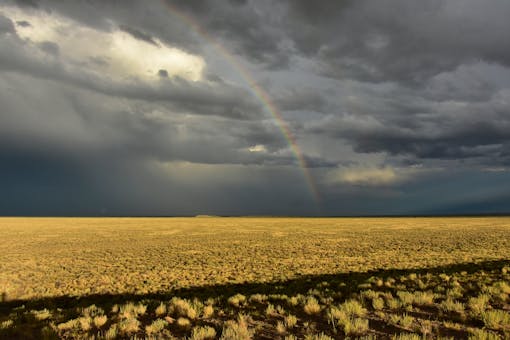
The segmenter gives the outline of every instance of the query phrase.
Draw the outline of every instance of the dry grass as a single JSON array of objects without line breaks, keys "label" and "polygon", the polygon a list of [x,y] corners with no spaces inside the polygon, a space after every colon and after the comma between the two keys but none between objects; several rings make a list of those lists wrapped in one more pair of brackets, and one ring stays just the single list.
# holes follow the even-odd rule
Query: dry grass
[{"label": "dry grass", "polygon": [[202,327],[201,328],[200,326],[193,329],[192,334],[190,340],[208,340],[215,339],[216,337],[216,330],[213,328],[208,326]]},{"label": "dry grass", "polygon": [[311,296],[307,299],[306,303],[303,308],[304,312],[309,315],[317,314],[320,312],[321,308],[321,307],[316,298],[312,296]]},{"label": "dry grass", "polygon": [[65,295],[76,296],[87,294],[149,293],[190,286],[250,282],[264,282],[308,275],[386,268],[405,268],[426,267],[485,259],[510,258],[510,218],[404,218],[400,219],[356,218],[337,219],[259,218],[167,218],[163,219],[123,218],[0,218],[1,241],[0,252],[3,256],[1,266],[0,289],[10,299]]},{"label": "dry grass", "polygon": [[[183,218],[149,219],[127,218],[90,219],[85,218],[1,218],[0,269],[0,337],[25,337],[29,333],[35,338],[82,338],[247,339],[251,338],[324,339],[351,337],[373,338],[382,335],[388,338],[411,339],[423,336],[486,339],[510,336],[510,266],[510,218],[405,218],[383,219],[211,218],[203,219]],[[82,297],[82,302],[74,306],[67,297]],[[447,265],[473,263],[458,269]],[[475,264],[492,260],[485,266]]]}]

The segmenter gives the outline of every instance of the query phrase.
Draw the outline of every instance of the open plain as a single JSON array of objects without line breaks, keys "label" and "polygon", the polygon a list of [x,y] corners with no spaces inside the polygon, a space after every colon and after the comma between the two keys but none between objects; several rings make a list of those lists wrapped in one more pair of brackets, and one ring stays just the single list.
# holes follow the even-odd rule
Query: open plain
[{"label": "open plain", "polygon": [[198,218],[0,218],[0,269],[0,338],[135,338],[246,339],[250,338],[323,339],[351,337],[380,338],[415,338],[430,337],[496,339],[510,336],[510,217],[465,218]]}]

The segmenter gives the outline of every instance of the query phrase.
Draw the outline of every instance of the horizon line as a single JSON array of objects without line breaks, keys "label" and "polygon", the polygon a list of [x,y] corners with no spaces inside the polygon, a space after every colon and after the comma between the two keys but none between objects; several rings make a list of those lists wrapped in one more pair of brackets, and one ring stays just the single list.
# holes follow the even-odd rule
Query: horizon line
[{"label": "horizon line", "polygon": [[412,218],[455,217],[510,217],[510,212],[497,212],[495,213],[468,213],[458,214],[454,213],[448,214],[385,214],[345,215],[271,215],[267,214],[253,215],[221,215],[205,214],[171,215],[112,215],[29,215],[0,215],[0,218]]}]

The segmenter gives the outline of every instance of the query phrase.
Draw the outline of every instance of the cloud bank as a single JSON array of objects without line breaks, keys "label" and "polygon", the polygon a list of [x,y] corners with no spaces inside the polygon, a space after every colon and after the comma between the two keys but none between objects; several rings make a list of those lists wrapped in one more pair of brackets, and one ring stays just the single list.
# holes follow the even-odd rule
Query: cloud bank
[{"label": "cloud bank", "polygon": [[[510,167],[510,43],[508,39],[510,4],[505,0],[408,1],[404,0],[367,1],[217,1],[74,1],[3,1],[0,8],[0,184],[4,191],[0,198],[0,214],[65,215],[127,214],[132,215],[242,214],[317,215],[486,213],[509,211]],[[277,107],[303,155],[321,198],[318,202],[308,188],[306,176],[281,128],[245,77],[259,84]]]}]

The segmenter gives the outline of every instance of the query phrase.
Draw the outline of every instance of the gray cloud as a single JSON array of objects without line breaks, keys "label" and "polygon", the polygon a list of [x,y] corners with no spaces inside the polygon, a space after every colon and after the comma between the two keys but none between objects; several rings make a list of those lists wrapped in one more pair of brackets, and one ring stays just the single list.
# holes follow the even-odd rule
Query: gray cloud
[{"label": "gray cloud", "polygon": [[305,89],[290,89],[281,94],[276,96],[274,100],[280,110],[285,111],[312,111],[323,112],[327,110],[327,101],[320,92],[319,94],[316,90],[308,88],[309,89],[303,88]]},{"label": "gray cloud", "polygon": [[59,45],[53,42],[47,41],[40,43],[40,49],[47,53],[52,55],[54,56],[58,56],[59,52]]},{"label": "gray cloud", "polygon": [[29,7],[36,8],[40,7],[38,5],[39,1],[37,0],[15,0],[14,2],[18,5],[22,7]]},{"label": "gray cloud", "polygon": [[170,4],[184,12],[202,25],[207,35],[247,58],[251,61],[264,65],[269,68],[277,68],[286,67],[290,61],[292,49],[279,26],[280,16],[279,6],[274,4],[270,5],[266,3],[247,1],[234,2],[236,5],[222,1],[197,2],[182,2],[166,0]]},{"label": "gray cloud", "polygon": [[168,76],[168,71],[167,71],[164,69],[160,69],[158,72],[158,74],[160,77],[167,78]]},{"label": "gray cloud", "polygon": [[[7,1],[0,6],[0,164],[0,185],[7,194],[0,195],[0,214],[313,214],[339,215],[373,214],[497,212],[510,210],[507,198],[510,161],[510,86],[509,3],[505,0],[481,2],[475,0],[429,1],[388,0],[380,1],[238,1],[68,1],[42,0],[38,1]],[[73,25],[106,33],[122,31],[150,47],[167,45],[203,58],[205,65],[203,80],[191,80],[173,75],[170,64],[153,69],[150,80],[128,74],[130,69],[124,67],[125,77],[96,71],[118,66],[105,54],[67,57],[66,46],[53,37],[37,42],[22,36],[23,30],[41,30],[29,15],[54,15],[73,20]],[[289,141],[298,146],[319,189],[321,204],[314,201]],[[332,173],[345,170],[365,169],[368,182],[360,175],[349,181],[328,181]],[[10,16],[1,9],[14,4],[27,18]],[[271,100],[275,105],[291,135],[272,114]],[[391,180],[377,181],[382,170],[391,173]]]},{"label": "gray cloud", "polygon": [[8,18],[0,14],[0,34],[10,33],[14,32],[14,26],[11,20]]},{"label": "gray cloud", "polygon": [[[330,116],[309,129],[315,133],[331,135],[336,138],[340,138],[352,145],[355,151],[363,153],[385,152],[391,155],[402,155],[422,159],[475,159],[482,164],[507,163],[508,159],[502,157],[510,138],[509,130],[510,118],[508,107],[509,90],[503,90],[496,93],[487,101],[474,103],[447,101],[437,102],[417,97],[397,97],[396,101],[379,98],[374,103],[383,104],[382,108],[371,106],[361,98],[350,106],[346,105],[350,111],[339,116]],[[392,94],[398,96],[398,92]]]},{"label": "gray cloud", "polygon": [[433,76],[445,71],[453,70],[459,65],[478,61],[493,62],[508,66],[510,61],[510,45],[504,37],[509,26],[506,16],[510,9],[508,2],[497,0],[482,4],[476,1],[451,1],[447,3],[440,1],[421,2],[417,1],[393,0],[375,3],[368,1],[347,1],[341,2],[327,1],[311,5],[301,1],[289,2],[291,10],[290,22],[298,24],[302,29],[295,24],[290,32],[298,49],[310,55],[318,57],[321,73],[327,76],[341,78],[354,78],[362,81],[377,82],[398,81],[417,85]]},{"label": "gray cloud", "polygon": [[482,5],[477,1],[430,1],[426,2],[398,0],[377,2],[363,1],[322,1],[316,4],[305,1],[291,1],[278,3],[261,1],[249,1],[242,6],[231,7],[220,1],[210,1],[199,4],[168,1],[198,20],[207,32],[247,58],[271,68],[288,67],[292,57],[302,55],[314,58],[322,75],[342,79],[351,78],[363,81],[378,82],[396,81],[416,85],[440,73],[453,70],[460,65],[479,61],[492,62],[508,66],[510,62],[510,44],[505,37],[509,27],[506,15],[510,9],[506,0],[493,0]]},{"label": "gray cloud", "polygon": [[[96,154],[112,154],[112,157],[139,162],[154,160],[162,162],[179,161],[208,164],[263,164],[294,165],[296,161],[289,152],[282,152],[287,146],[274,124],[266,121],[244,120],[234,120],[212,116],[192,115],[183,115],[168,108],[164,104],[150,103],[143,101],[113,97],[68,86],[64,87],[51,81],[13,74],[7,76],[0,83],[2,91],[1,98],[4,110],[0,117],[3,123],[0,129],[2,145],[9,145],[13,148],[27,144],[37,146],[41,152],[73,155],[77,154],[84,158],[92,157]],[[268,151],[262,153],[252,153],[248,149],[255,145],[264,145]],[[36,90],[22,87],[28,80]]]},{"label": "gray cloud", "polygon": [[[113,81],[107,78],[101,78],[83,68],[64,64],[57,58],[41,59],[34,52],[34,47],[15,37],[11,37],[0,41],[2,52],[0,52],[0,70],[19,72],[46,79],[51,79],[64,82],[90,90],[107,95],[149,101],[157,101],[166,102],[176,110],[188,111],[206,115],[218,115],[241,119],[250,119],[259,114],[258,104],[242,88],[222,84],[221,87],[213,83],[205,84],[198,84],[182,79],[162,79],[155,86],[145,84],[139,81],[134,81],[127,83]],[[59,48],[55,42],[45,42],[36,47],[52,55],[58,55]]]},{"label": "gray cloud", "polygon": [[[368,1],[323,1],[311,4],[307,1],[289,1],[276,4],[266,1],[245,1],[232,3],[214,0],[202,2],[191,1],[181,2],[165,0],[171,7],[166,9],[162,2],[154,1],[141,4],[135,1],[126,1],[121,5],[114,1],[92,1],[84,3],[74,3],[45,0],[38,3],[39,8],[56,10],[88,25],[110,30],[112,19],[140,39],[150,39],[154,36],[186,48],[197,48],[196,33],[180,15],[172,12],[172,7],[197,21],[211,38],[225,44],[248,59],[272,67],[288,66],[291,56],[302,54],[317,58],[321,73],[327,76],[343,78],[349,77],[365,81],[402,81],[416,84],[442,72],[452,70],[462,64],[480,60],[510,65],[510,45],[505,38],[509,27],[506,18],[509,8],[508,2],[504,0],[494,0],[481,4],[475,0],[466,1],[456,0],[445,3],[441,1],[417,1],[391,0],[375,3]],[[142,12],[144,16],[135,15]]]},{"label": "gray cloud", "polygon": [[147,34],[138,30],[125,25],[120,25],[119,28],[124,31],[128,33],[137,39],[147,42],[156,46],[160,46],[159,45],[154,39],[154,38]]},{"label": "gray cloud", "polygon": [[32,25],[27,21],[23,20],[22,21],[18,21],[15,23],[19,26],[24,27],[29,27]]}]

